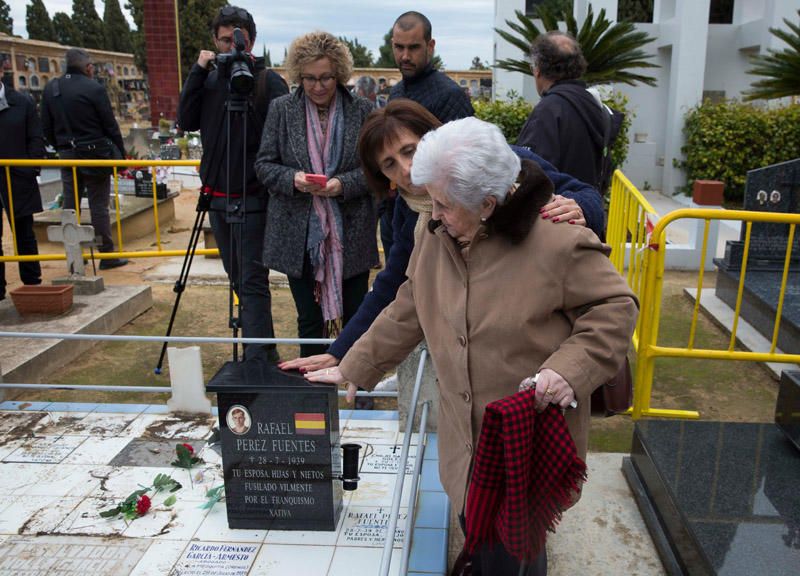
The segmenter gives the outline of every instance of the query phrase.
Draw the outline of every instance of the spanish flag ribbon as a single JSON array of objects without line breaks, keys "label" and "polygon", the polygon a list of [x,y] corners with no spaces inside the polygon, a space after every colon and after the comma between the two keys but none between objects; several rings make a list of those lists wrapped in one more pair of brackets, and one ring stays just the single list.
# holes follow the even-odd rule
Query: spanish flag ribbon
[{"label": "spanish flag ribbon", "polygon": [[325,414],[321,413],[295,413],[295,430],[297,434],[324,435],[326,430]]}]

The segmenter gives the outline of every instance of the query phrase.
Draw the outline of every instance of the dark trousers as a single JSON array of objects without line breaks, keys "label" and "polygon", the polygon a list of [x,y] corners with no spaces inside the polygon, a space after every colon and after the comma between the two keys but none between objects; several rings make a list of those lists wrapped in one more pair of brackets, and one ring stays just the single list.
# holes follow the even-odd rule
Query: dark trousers
[{"label": "dark trousers", "polygon": [[[240,324],[242,337],[263,338],[274,338],[274,332],[268,276],[268,271],[263,265],[261,259],[262,245],[266,223],[267,198],[254,196],[248,197],[244,224],[226,222],[224,198],[215,198],[208,213],[210,222],[220,253],[224,268],[240,300],[241,306]],[[274,361],[278,359],[275,344],[261,346],[255,345],[244,345],[245,359],[262,350],[266,350],[269,358]],[[240,255],[241,257],[241,287],[240,284]]]},{"label": "dark trousers", "polygon": [[384,262],[387,262],[393,241],[393,217],[395,202],[395,197],[387,197],[380,201],[378,209],[380,228],[380,236],[384,254]]},{"label": "dark trousers", "polygon": [[[94,228],[95,236],[100,238],[100,243],[98,248],[100,252],[114,252],[114,245],[111,234],[109,207],[110,182],[108,176],[94,176],[82,175],[78,169],[78,190],[79,196],[86,195],[89,203],[92,224]],[[72,168],[61,170],[61,174],[63,193],[63,209],[75,209],[75,197]],[[61,150],[58,155],[63,159],[76,159],[76,154],[71,150]]]},{"label": "dark trousers", "polygon": [[[303,278],[289,278],[289,284],[295,303],[298,316],[297,321],[299,338],[322,338],[324,325],[321,306],[316,302],[314,291],[315,283],[309,260],[305,258]],[[343,327],[357,310],[368,290],[369,278],[369,270],[343,281],[342,291],[343,303]],[[326,353],[328,346],[325,344],[305,344],[300,346],[300,357]]]},{"label": "dark trousers", "polygon": [[[19,255],[33,255],[38,254],[38,248],[33,226],[34,220],[33,215],[15,217],[15,226],[17,250]],[[39,261],[30,261],[28,262],[19,262],[19,272],[21,281],[26,285],[34,285],[41,284],[41,269]],[[0,263],[0,296],[5,297],[5,289],[6,285],[5,274],[5,263]],[[0,238],[3,234],[3,218],[0,214]],[[2,242],[0,242],[0,256],[4,255],[2,247]]]},{"label": "dark trousers", "polygon": [[[542,550],[535,560],[525,565],[525,569],[521,571],[521,566],[518,560],[511,555],[499,541],[492,546],[484,543],[472,556],[472,576],[547,576],[547,558],[546,549]],[[461,514],[459,518],[462,530],[465,534],[465,517]]]}]

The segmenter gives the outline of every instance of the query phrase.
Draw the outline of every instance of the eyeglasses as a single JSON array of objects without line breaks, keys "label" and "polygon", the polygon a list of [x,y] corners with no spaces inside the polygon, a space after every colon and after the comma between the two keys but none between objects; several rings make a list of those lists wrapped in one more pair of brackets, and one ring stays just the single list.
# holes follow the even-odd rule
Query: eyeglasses
[{"label": "eyeglasses", "polygon": [[233,6],[228,5],[221,8],[220,13],[223,16],[228,17],[235,16],[245,21],[248,21],[251,15],[244,9]]},{"label": "eyeglasses", "polygon": [[308,87],[312,87],[318,83],[324,87],[329,86],[332,81],[335,81],[336,77],[332,75],[324,75],[320,77],[316,77],[308,75],[301,76],[301,80],[304,85]]}]

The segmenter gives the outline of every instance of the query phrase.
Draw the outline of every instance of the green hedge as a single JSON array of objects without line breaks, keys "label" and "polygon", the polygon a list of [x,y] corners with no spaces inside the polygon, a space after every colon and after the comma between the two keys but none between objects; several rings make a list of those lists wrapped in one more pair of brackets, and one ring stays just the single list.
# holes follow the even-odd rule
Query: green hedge
[{"label": "green hedge", "polygon": [[740,203],[743,199],[747,171],[768,165],[800,157],[800,104],[766,111],[753,105],[730,101],[716,104],[707,101],[687,113],[684,126],[685,144],[681,149],[686,159],[678,163],[687,173],[687,194],[696,179],[719,180],[725,182],[725,197],[727,201]]},{"label": "green hedge", "polygon": [[[492,101],[476,99],[472,102],[477,118],[499,125],[509,144],[515,144],[516,140],[533,108],[532,105],[516,94],[510,92],[508,100],[498,100]],[[628,134],[633,115],[629,109],[627,97],[620,93],[614,92],[603,101],[609,106],[625,114],[625,119],[622,126],[620,134],[612,150],[612,156],[615,166],[621,166],[627,157],[628,151]]]}]

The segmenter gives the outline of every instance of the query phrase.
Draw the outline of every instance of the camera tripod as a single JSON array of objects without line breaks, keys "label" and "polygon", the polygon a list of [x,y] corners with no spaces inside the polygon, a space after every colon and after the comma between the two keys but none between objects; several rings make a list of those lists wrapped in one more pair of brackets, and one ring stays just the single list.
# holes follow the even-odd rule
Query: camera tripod
[{"label": "camera tripod", "polygon": [[[231,243],[226,270],[229,282],[228,305],[229,324],[233,338],[237,337],[241,326],[242,298],[235,298],[235,286],[242,290],[243,268],[243,232],[247,217],[246,203],[247,205],[247,118],[250,104],[245,95],[230,93],[226,102],[226,182],[224,214],[226,223],[229,227]],[[172,288],[176,295],[166,333],[167,338],[171,335],[182,295],[185,290],[191,266],[194,258],[206,215],[212,211],[212,194],[202,190],[196,209],[196,214],[187,249],[178,278]],[[242,196],[232,203],[230,192],[231,167],[230,163],[231,141],[231,128],[235,114],[238,118],[237,125],[241,125],[242,135]],[[158,362],[154,370],[154,374],[161,375],[164,358],[169,344],[165,341],[162,346]],[[233,361],[239,361],[238,343],[234,342],[232,346]],[[233,277],[234,251],[237,259],[236,273],[236,282]]]}]

